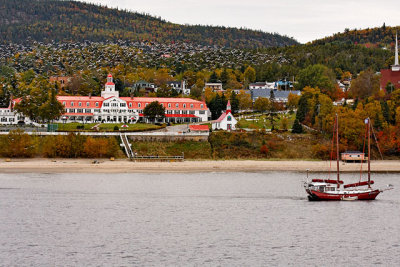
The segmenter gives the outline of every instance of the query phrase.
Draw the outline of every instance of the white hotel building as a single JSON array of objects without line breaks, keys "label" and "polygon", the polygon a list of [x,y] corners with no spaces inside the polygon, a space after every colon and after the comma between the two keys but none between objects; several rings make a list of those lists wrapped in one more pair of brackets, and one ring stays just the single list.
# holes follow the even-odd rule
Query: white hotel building
[{"label": "white hotel building", "polygon": [[[111,73],[107,78],[105,89],[101,92],[101,96],[57,96],[58,101],[64,105],[65,109],[65,113],[59,118],[58,122],[80,122],[84,123],[99,122],[107,123],[116,122],[121,122],[146,121],[143,114],[143,109],[152,102],[157,101],[165,107],[165,117],[161,122],[187,123],[207,121],[211,115],[206,103],[188,98],[169,98],[147,97],[119,97],[119,92],[115,90],[115,86]],[[0,109],[0,124],[16,124],[22,121],[26,123],[32,122],[11,109],[21,100],[19,99],[14,99],[9,107]]]}]

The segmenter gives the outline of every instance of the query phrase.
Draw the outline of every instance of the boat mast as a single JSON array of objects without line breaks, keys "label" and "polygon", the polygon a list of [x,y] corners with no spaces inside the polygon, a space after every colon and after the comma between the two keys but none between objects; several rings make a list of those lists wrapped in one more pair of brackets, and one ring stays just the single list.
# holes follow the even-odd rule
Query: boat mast
[{"label": "boat mast", "polygon": [[368,188],[371,188],[370,181],[370,152],[371,148],[370,139],[370,131],[371,127],[370,122],[370,118],[368,118]]},{"label": "boat mast", "polygon": [[337,183],[338,181],[337,186],[338,189],[340,186],[340,178],[339,161],[339,138],[338,129],[339,131],[338,126],[338,114],[336,114],[336,140],[337,156]]}]

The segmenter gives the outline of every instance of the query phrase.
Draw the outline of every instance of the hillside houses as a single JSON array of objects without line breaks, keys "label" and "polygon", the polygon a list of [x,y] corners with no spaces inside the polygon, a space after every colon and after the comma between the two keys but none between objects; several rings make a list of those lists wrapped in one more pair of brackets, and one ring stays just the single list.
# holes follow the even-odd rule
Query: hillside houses
[{"label": "hillside houses", "polygon": [[275,97],[275,101],[281,103],[287,103],[289,94],[301,95],[301,92],[299,91],[288,91],[273,89],[255,89],[250,91],[252,100],[254,103],[257,99],[258,98],[262,97],[266,98],[270,98],[271,94],[271,91],[273,91]]}]

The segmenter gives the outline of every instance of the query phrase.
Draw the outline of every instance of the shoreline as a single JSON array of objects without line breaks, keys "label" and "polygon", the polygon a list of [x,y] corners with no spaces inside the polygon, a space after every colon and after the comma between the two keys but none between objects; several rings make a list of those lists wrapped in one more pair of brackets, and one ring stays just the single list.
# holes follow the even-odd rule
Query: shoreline
[{"label": "shoreline", "polygon": [[[4,159],[0,159],[0,172],[3,173],[185,173],[208,172],[256,172],[271,171],[294,172],[306,172],[308,168],[310,173],[317,172],[329,172],[330,161],[294,161],[285,160],[279,161],[257,160],[219,160],[217,161],[207,160],[176,162],[134,162],[126,160],[118,160],[112,161],[108,159],[97,159],[97,163],[93,163],[94,159],[53,159],[36,158],[32,159],[11,159],[10,163]],[[400,160],[387,160],[385,161],[371,161],[371,170],[375,173],[400,173]],[[360,163],[345,163],[341,162],[340,165],[341,172],[360,172]],[[332,172],[336,172],[336,164],[332,164]],[[367,164],[363,163],[363,171],[367,170]]]}]

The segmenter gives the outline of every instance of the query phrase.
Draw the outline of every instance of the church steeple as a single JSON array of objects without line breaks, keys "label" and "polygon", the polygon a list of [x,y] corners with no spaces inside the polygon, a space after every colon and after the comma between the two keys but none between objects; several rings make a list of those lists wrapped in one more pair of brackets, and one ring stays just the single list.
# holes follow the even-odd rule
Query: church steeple
[{"label": "church steeple", "polygon": [[392,71],[400,71],[399,59],[398,58],[398,39],[397,32],[396,30],[396,35],[395,52],[395,61],[393,66],[392,67]]},{"label": "church steeple", "polygon": [[231,107],[230,100],[228,100],[227,104],[226,113],[227,113],[231,112]]},{"label": "church steeple", "polygon": [[399,65],[398,54],[398,36],[396,31],[396,38],[395,53],[395,64],[393,64],[397,66]]}]

